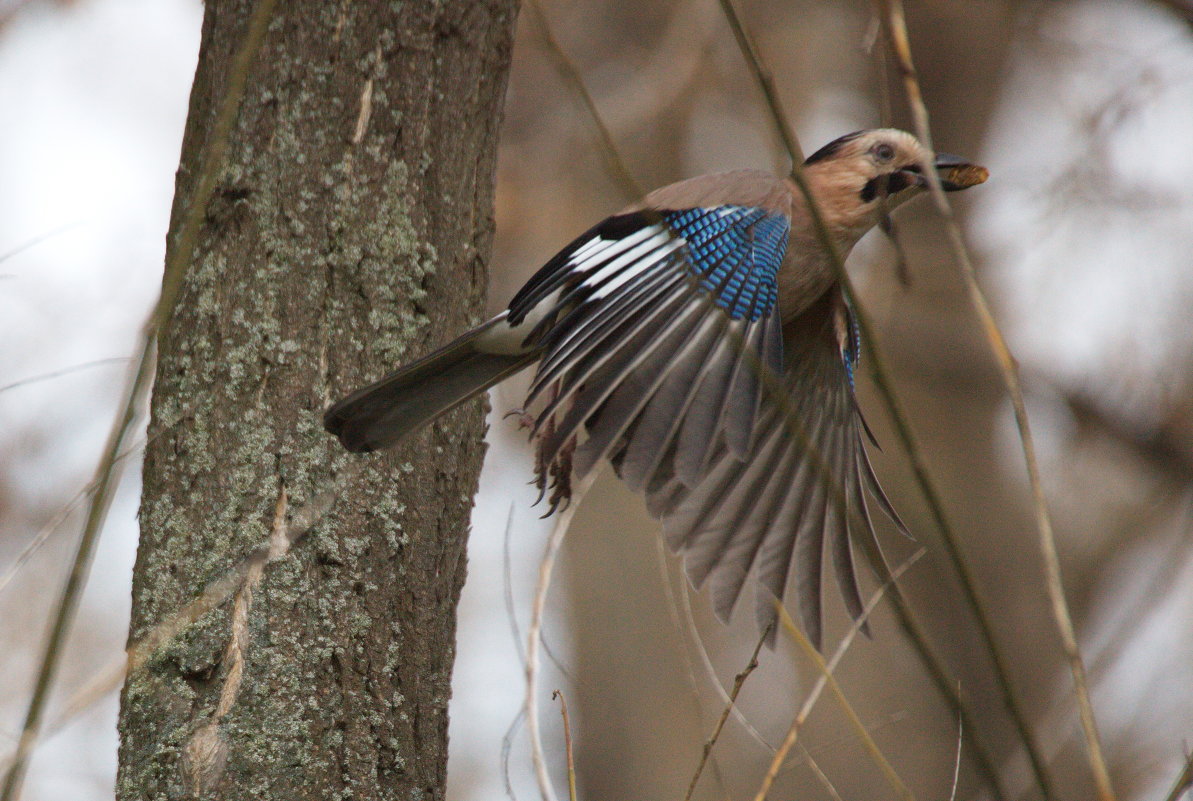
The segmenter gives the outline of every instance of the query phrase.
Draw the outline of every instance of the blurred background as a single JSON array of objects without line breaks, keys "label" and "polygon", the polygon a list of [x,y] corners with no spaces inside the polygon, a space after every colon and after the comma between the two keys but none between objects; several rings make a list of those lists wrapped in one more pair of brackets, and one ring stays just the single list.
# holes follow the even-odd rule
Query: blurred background
[{"label": "blurred background", "polygon": [[[1193,325],[1193,6],[1178,0],[926,0],[909,4],[907,21],[937,146],[988,165],[990,183],[953,198],[984,285],[1020,363],[1071,604],[1115,788],[1122,799],[1164,799],[1193,739]],[[202,11],[192,0],[0,0],[0,595],[0,752],[14,748],[42,635],[81,522],[69,510],[90,478],[118,400],[124,365],[158,288],[167,220]],[[929,201],[918,201],[895,215],[913,283],[900,285],[893,246],[875,232],[855,250],[850,269],[877,335],[862,363],[882,356],[971,568],[1059,799],[1090,799],[1094,787],[1045,587],[1025,470],[1008,400]],[[693,627],[685,621],[686,588],[639,499],[612,480],[599,482],[580,509],[561,555],[544,634],[553,656],[541,686],[564,691],[570,704],[580,799],[683,798],[728,688],[757,642],[748,610],[721,627],[700,594],[690,595]],[[708,171],[744,167],[788,169],[760,97],[714,0],[624,4],[543,2],[552,36],[585,83],[631,175],[645,189]],[[1020,739],[1006,712],[985,650],[886,410],[863,373],[859,400],[883,448],[875,466],[916,543],[883,526],[883,545],[896,563],[923,544],[928,551],[902,579],[913,610],[976,714],[977,730],[960,731],[884,604],[837,672],[863,723],[917,798],[950,798],[957,750],[987,749],[1008,798],[1040,798]],[[494,392],[489,453],[474,516],[452,717],[449,795],[454,800],[536,797],[519,710],[523,694],[520,655],[547,522],[532,505],[530,457],[522,436],[501,415],[519,403],[517,379]],[[520,19],[498,175],[497,230],[490,304],[495,312],[558,247],[629,200],[611,175],[590,116],[565,76],[532,5]],[[754,0],[741,4],[807,153],[848,130],[911,122],[869,3]],[[694,797],[750,799],[817,674],[783,636],[745,683],[738,704],[750,727],[730,718]],[[125,645],[140,454],[131,454],[104,534],[51,715]],[[831,698],[821,699],[771,798],[832,799],[819,770],[843,799],[890,797],[889,787]],[[48,736],[34,759],[25,799],[110,798],[116,747],[114,694]],[[563,790],[563,727],[544,693],[545,742],[558,789]],[[956,798],[988,798],[972,761],[963,755]],[[829,591],[828,648],[847,630],[847,616]],[[18,558],[41,535],[46,541],[26,562]]]}]

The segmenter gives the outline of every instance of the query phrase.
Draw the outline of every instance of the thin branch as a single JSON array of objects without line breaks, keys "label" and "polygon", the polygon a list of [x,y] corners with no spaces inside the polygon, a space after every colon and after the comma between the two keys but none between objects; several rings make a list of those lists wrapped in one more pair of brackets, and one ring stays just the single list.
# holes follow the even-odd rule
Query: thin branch
[{"label": "thin branch", "polygon": [[[1058,554],[1016,363],[998,326],[977,280],[976,273],[937,173],[930,164],[925,164],[924,169],[935,204],[943,219],[954,257],[966,286],[973,306],[994,354],[1013,405],[1029,479],[1051,606],[1071,672],[1089,757],[1099,797],[1103,801],[1112,801],[1115,797],[1099,738],[1084,667],[1063,587]],[[923,100],[914,66],[901,0],[882,0],[889,28],[891,45],[896,58],[920,141],[931,153],[933,149],[927,108]],[[1038,756],[1029,750],[1037,773],[1042,780],[1042,765],[1036,764]]]},{"label": "thin branch", "polygon": [[810,752],[801,741],[798,745],[808,766],[819,781],[834,801],[843,801],[842,797],[826,774],[823,771]]},{"label": "thin branch", "polygon": [[560,700],[564,733],[569,796],[569,801],[577,801],[576,784],[576,776],[570,723],[566,698],[561,690],[556,689],[552,695],[553,700]]},{"label": "thin branch", "polygon": [[6,385],[0,386],[0,393],[16,388],[33,384],[71,374],[96,367],[130,362],[129,357],[111,357],[82,363],[50,372],[28,377]]},{"label": "thin branch", "polygon": [[758,657],[761,649],[770,631],[770,625],[762,633],[745,668],[735,676],[734,683],[727,702],[722,711],[716,723],[710,736],[703,745],[702,754],[696,769],[685,794],[684,801],[689,801],[692,797],[700,777],[725,724],[732,710],[736,704],[736,700],[745,682],[758,666]]},{"label": "thin branch", "polygon": [[688,635],[694,648],[700,656],[707,675],[711,678],[711,682],[723,702],[744,730],[760,745],[773,755],[775,749],[732,701],[729,694],[716,677],[716,671],[701,638],[692,609],[690,596],[692,591],[686,580],[680,598]]},{"label": "thin branch", "polygon": [[554,37],[551,28],[538,0],[530,0],[528,7],[539,28],[541,36],[551,59],[562,78],[581,99],[598,133],[599,144],[609,172],[621,192],[631,201],[637,201],[645,194],[626,166],[585,84],[579,71]]},{"label": "thin branch", "polygon": [[[762,92],[775,123],[775,130],[785,150],[791,158],[793,172],[804,162],[804,156],[797,137],[778,95],[771,72],[766,66],[753,40],[738,14],[731,0],[718,0],[728,24],[743,55],[749,64]],[[826,228],[823,243],[831,255],[836,253]],[[813,214],[819,227],[824,226],[817,209]],[[806,198],[812,204],[811,192],[805,191]],[[797,181],[802,191],[805,186],[800,177]]]},{"label": "thin branch", "polygon": [[15,801],[19,796],[30,753],[37,739],[69,630],[73,621],[89,570],[93,553],[118,480],[120,463],[116,458],[126,435],[136,417],[148,387],[150,369],[153,359],[153,338],[143,340],[141,353],[126,383],[122,412],[116,419],[97,469],[83,532],[77,546],[69,574],[58,598],[37,672],[37,677],[23,723],[16,751],[0,789],[0,801]]},{"label": "thin branch", "polygon": [[[680,638],[678,650],[682,660],[696,718],[703,726],[703,708],[695,668],[688,650],[684,622],[681,618],[679,605],[674,588],[665,545],[661,537],[654,537],[657,560],[667,607],[675,633]],[[703,664],[708,679],[723,695],[724,691],[718,679],[696,630],[685,585],[682,590],[689,628],[704,659]],[[714,777],[727,801],[731,797],[723,781],[717,761],[713,756],[712,763]],[[689,787],[687,801],[711,751],[709,746],[702,758],[695,777]],[[728,715],[740,686],[735,683],[734,691],[726,703],[725,715]],[[755,649],[750,663],[756,667],[758,648]],[[760,638],[759,647],[763,644]]]},{"label": "thin branch", "polygon": [[118,455],[150,385],[156,342],[168,326],[186,269],[190,263],[242,98],[247,76],[264,37],[275,0],[260,0],[249,19],[249,26],[230,67],[228,84],[210,135],[208,147],[186,215],[166,261],[162,291],[157,304],[143,328],[139,353],[127,378],[121,412],[116,417],[97,470],[86,520],[65,586],[60,594],[38,669],[37,679],[22,727],[17,751],[0,788],[0,801],[17,801],[27,766],[27,758],[37,738],[63,649],[89,572],[90,563],[118,480]]},{"label": "thin branch", "polygon": [[575,485],[568,506],[558,513],[541,561],[527,637],[526,660],[526,689],[525,708],[531,744],[532,759],[539,788],[543,801],[556,801],[544,757],[538,715],[539,648],[546,600],[557,555],[575,513],[600,470],[595,468]]},{"label": "thin branch", "polygon": [[[0,262],[3,262],[52,238],[60,234],[78,227],[82,225],[82,220],[62,225],[49,231],[34,237],[24,242],[10,250],[0,255]],[[3,27],[3,18],[0,14],[0,27]]]}]

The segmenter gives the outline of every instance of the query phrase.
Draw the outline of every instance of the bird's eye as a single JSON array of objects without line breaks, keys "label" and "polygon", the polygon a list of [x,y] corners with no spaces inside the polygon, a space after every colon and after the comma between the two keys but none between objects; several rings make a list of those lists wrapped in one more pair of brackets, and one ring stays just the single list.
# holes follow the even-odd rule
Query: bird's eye
[{"label": "bird's eye", "polygon": [[895,157],[895,150],[893,146],[887,143],[879,143],[873,147],[871,152],[877,161],[882,162],[889,162]]}]

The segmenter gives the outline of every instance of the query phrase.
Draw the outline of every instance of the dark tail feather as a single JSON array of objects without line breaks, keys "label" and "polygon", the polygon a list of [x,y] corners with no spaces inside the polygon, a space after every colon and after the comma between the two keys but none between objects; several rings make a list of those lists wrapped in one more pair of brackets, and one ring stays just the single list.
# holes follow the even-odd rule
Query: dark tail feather
[{"label": "dark tail feather", "polygon": [[353,393],[330,407],[324,415],[324,425],[350,452],[367,452],[389,447],[451,409],[518,371],[539,357],[539,353],[509,354],[486,353],[476,348],[476,339],[492,326],[487,324],[467,333],[439,350]]}]

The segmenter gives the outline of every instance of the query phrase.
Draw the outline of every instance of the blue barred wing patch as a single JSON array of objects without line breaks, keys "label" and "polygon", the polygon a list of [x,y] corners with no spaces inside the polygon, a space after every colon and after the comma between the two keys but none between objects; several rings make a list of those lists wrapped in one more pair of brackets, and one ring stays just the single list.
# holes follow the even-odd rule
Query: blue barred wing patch
[{"label": "blue barred wing patch", "polygon": [[771,311],[778,299],[777,273],[786,253],[789,225],[785,216],[754,207],[742,206],[721,206],[661,212],[671,230],[686,241],[691,269],[701,278],[700,284],[733,319],[757,320]]}]

